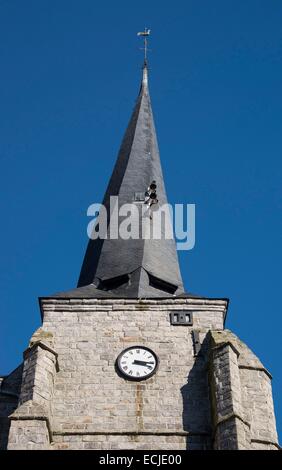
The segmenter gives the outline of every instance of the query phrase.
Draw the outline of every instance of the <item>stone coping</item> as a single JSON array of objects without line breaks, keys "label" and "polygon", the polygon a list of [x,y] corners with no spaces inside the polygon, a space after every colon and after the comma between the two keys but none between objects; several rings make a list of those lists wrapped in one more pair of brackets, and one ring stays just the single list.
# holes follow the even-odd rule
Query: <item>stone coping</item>
[{"label": "stone coping", "polygon": [[51,353],[55,356],[55,363],[56,371],[59,372],[58,353],[46,343],[40,340],[33,342],[32,346],[28,347],[23,353],[23,356],[25,360],[29,354],[38,347],[47,351]]},{"label": "stone coping", "polygon": [[110,309],[117,310],[119,306],[121,310],[126,308],[130,310],[135,308],[140,310],[148,308],[148,310],[152,310],[157,306],[161,309],[167,307],[173,309],[179,308],[184,306],[188,309],[194,308],[198,310],[203,309],[220,310],[223,314],[223,324],[225,324],[228,309],[229,299],[225,298],[179,298],[139,299],[120,299],[114,298],[110,299],[84,298],[63,298],[39,297],[39,302],[41,314],[41,319],[43,322],[44,316],[44,310],[59,310],[65,308],[68,310],[75,310],[75,307],[79,308],[83,307],[83,311],[88,307],[90,311],[99,307],[102,309]]},{"label": "stone coping", "polygon": [[123,305],[134,304],[132,305],[139,304],[151,305],[162,304],[168,305],[177,304],[184,304],[207,305],[222,305],[227,307],[229,301],[225,298],[175,298],[143,299],[120,299],[114,298],[110,299],[84,298],[61,298],[43,297],[39,297],[39,303],[50,304],[96,304],[100,305],[115,304],[119,304]]}]

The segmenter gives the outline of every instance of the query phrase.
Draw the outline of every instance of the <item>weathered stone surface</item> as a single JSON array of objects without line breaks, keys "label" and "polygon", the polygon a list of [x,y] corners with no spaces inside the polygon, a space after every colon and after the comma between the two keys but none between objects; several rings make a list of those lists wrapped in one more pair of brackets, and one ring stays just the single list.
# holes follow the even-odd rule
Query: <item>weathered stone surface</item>
[{"label": "weathered stone surface", "polygon": [[53,334],[50,332],[45,330],[41,327],[39,328],[38,328],[32,336],[29,343],[29,347],[31,347],[35,344],[41,341],[47,344],[51,347],[53,347]]},{"label": "weathered stone surface", "polygon": [[[225,301],[208,299],[128,300],[78,299],[58,300],[47,299],[43,303],[43,330],[37,331],[24,355],[25,359],[19,403],[13,404],[8,449],[204,449],[216,448],[225,449],[272,448],[277,444],[269,375],[255,356],[235,335],[223,329],[226,305]],[[157,373],[147,380],[139,382],[127,381],[116,372],[116,358],[123,349],[133,344],[146,346],[153,349],[159,357],[159,367]],[[174,310],[193,311],[193,326],[174,326],[170,324],[170,312]],[[194,329],[198,332],[201,345],[199,355],[195,355],[192,333]]]},{"label": "weathered stone surface", "polygon": [[11,426],[9,435],[8,450],[41,450],[50,448],[49,442],[50,442],[47,424],[45,420],[34,419],[32,416],[30,420],[11,420]]},{"label": "weathered stone surface", "polygon": [[205,450],[210,448],[210,438],[201,436],[169,435],[157,435],[153,434],[145,435],[105,435],[101,434],[101,435],[65,436],[56,443],[58,436],[56,436],[55,441],[51,447],[55,450],[65,450],[78,449],[82,450],[87,449],[106,450],[117,449],[121,450],[128,449],[140,450],[144,449],[146,450],[150,449],[159,450],[165,449],[170,450]]},{"label": "weathered stone surface", "polygon": [[8,438],[10,426],[10,422],[9,415],[17,408],[21,385],[23,365],[21,365],[13,371],[10,375],[2,378],[0,385],[0,450],[7,449]]},{"label": "weathered stone surface", "polygon": [[222,331],[210,331],[211,343],[210,378],[213,419],[215,430],[215,436],[214,447],[218,449],[232,448],[237,449],[263,448],[268,449],[273,447],[277,448],[277,435],[273,405],[270,374],[250,349],[228,330]]}]

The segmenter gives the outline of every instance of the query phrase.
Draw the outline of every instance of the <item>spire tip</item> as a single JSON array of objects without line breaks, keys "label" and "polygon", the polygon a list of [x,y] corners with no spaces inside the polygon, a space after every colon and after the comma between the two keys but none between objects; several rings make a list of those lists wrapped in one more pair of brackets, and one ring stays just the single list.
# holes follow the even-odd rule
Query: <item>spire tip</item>
[{"label": "spire tip", "polygon": [[138,32],[137,35],[143,37],[144,41],[144,47],[141,49],[144,50],[144,67],[147,67],[147,61],[148,43],[148,36],[150,36],[151,30],[145,27],[144,31]]}]

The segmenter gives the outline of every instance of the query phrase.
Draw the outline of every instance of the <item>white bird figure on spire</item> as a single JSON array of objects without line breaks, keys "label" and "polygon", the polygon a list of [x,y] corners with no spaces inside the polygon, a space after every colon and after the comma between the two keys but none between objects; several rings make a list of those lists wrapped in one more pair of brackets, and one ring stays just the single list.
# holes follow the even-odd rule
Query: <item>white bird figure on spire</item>
[{"label": "white bird figure on spire", "polygon": [[147,63],[147,53],[148,47],[147,39],[150,34],[151,30],[146,28],[145,29],[143,32],[139,32],[138,31],[137,36],[142,36],[144,39],[144,49],[143,47],[144,53],[144,65],[148,64]]},{"label": "white bird figure on spire", "polygon": [[145,31],[141,32],[138,32],[137,35],[140,36],[149,36],[151,31],[150,29],[145,28]]}]

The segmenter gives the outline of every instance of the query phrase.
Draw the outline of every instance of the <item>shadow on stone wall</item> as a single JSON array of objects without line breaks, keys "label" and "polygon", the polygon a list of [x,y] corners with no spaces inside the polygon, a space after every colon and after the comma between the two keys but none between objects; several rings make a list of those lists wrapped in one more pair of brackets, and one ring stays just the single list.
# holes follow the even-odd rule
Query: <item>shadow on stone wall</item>
[{"label": "shadow on stone wall", "polygon": [[0,450],[7,450],[8,440],[10,425],[10,419],[6,417],[0,417]]},{"label": "shadow on stone wall", "polygon": [[9,432],[10,426],[10,421],[9,417],[17,407],[18,403],[18,398],[20,391],[21,382],[22,376],[23,365],[22,364],[18,367],[6,377],[2,381],[0,389],[0,450],[7,450]]},{"label": "shadow on stone wall", "polygon": [[212,448],[211,439],[212,430],[211,419],[211,411],[209,395],[208,371],[209,339],[207,335],[201,345],[199,353],[195,358],[195,362],[187,377],[187,383],[181,389],[183,404],[183,412],[182,416],[183,422],[183,430],[189,433],[187,437],[186,446],[186,450],[206,450]]}]

